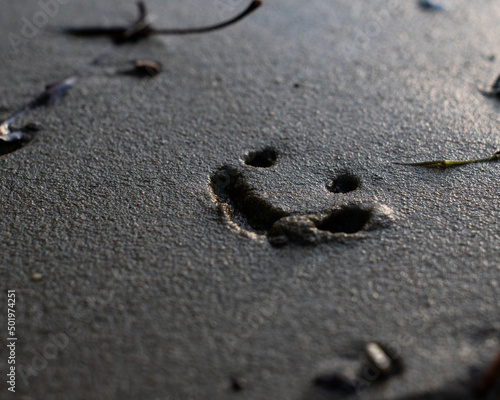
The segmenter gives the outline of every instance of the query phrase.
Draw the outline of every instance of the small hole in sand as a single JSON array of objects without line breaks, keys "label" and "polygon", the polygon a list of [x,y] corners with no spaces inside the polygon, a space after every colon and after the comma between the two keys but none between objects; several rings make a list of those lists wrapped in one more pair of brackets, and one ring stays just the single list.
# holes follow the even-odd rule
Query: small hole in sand
[{"label": "small hole in sand", "polygon": [[363,209],[358,206],[346,206],[339,210],[336,210],[330,214],[327,218],[317,223],[316,227],[321,230],[328,231],[332,233],[337,233],[341,232],[346,233],[355,233],[360,231],[369,221],[372,213],[371,210],[367,210]]},{"label": "small hole in sand", "polygon": [[271,148],[266,148],[262,150],[250,152],[245,158],[245,164],[255,167],[260,168],[268,168],[274,165],[277,159],[278,155],[277,151]]},{"label": "small hole in sand", "polygon": [[355,190],[360,186],[361,182],[360,178],[350,173],[343,173],[327,184],[327,188],[330,192],[337,193],[346,193],[351,192]]}]

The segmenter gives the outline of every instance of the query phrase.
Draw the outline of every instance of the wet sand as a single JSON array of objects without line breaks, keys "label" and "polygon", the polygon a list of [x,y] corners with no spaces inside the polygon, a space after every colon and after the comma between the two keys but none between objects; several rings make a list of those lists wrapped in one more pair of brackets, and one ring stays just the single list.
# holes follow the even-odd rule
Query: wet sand
[{"label": "wet sand", "polygon": [[[221,32],[189,37],[157,37],[117,48],[109,39],[68,37],[56,31],[60,27],[132,23],[137,16],[134,2],[69,1],[32,37],[13,49],[10,33],[23,36],[23,26],[43,10],[36,2],[17,1],[3,7],[0,16],[0,121],[33,100],[48,86],[78,72],[81,77],[59,104],[39,109],[19,120],[19,126],[37,121],[42,128],[27,146],[0,157],[0,262],[2,294],[16,289],[17,375],[16,394],[6,398],[6,383],[0,383],[1,399],[297,399],[346,398],[313,385],[315,377],[336,372],[354,385],[366,399],[467,399],[500,346],[499,286],[500,216],[498,161],[443,170],[394,164],[432,160],[483,158],[499,151],[500,102],[482,95],[476,87],[488,87],[500,73],[499,6],[487,0],[444,2],[445,11],[429,13],[410,1],[268,1],[250,17]],[[159,27],[197,26],[216,22],[245,8],[245,2],[209,1],[163,2],[147,1]],[[397,350],[405,368],[382,383],[358,376],[366,343],[381,342]],[[163,71],[152,79],[120,74],[139,59],[160,62]],[[7,351],[1,351],[0,371],[7,371]],[[97,56],[110,53],[100,65],[88,66]]]}]

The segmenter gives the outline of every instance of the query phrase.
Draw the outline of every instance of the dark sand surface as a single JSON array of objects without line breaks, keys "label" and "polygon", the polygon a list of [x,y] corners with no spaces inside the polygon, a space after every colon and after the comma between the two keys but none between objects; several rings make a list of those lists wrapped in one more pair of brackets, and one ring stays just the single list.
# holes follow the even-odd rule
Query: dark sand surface
[{"label": "dark sand surface", "polygon": [[[351,377],[359,367],[364,343],[378,341],[397,347],[405,366],[404,372],[379,385],[364,381],[361,397],[368,399],[469,399],[478,374],[500,348],[500,238],[499,163],[484,163],[446,170],[433,170],[394,164],[398,162],[484,157],[499,150],[500,103],[481,95],[476,86],[488,86],[500,72],[500,4],[490,0],[444,1],[446,12],[423,12],[413,1],[311,0],[269,0],[247,19],[224,31],[200,36],[155,38],[118,48],[102,66],[88,67],[88,62],[114,46],[107,39],[80,39],[56,33],[55,27],[133,22],[136,12],[133,1],[68,1],[41,32],[14,52],[7,34],[22,31],[24,17],[30,19],[41,9],[37,2],[2,0],[0,16],[0,120],[40,94],[45,86],[79,71],[84,75],[56,107],[37,110],[20,122],[37,121],[44,127],[30,145],[0,158],[0,259],[2,306],[9,288],[17,291],[17,393],[9,397],[4,377],[0,383],[1,399],[144,399],[148,400],[255,399],[305,400],[346,398],[313,388],[315,375],[333,371]],[[324,234],[320,244],[273,247],[265,238],[249,237],[223,222],[210,185],[211,176],[223,166],[232,170],[251,197],[287,214],[321,216],[349,204],[383,208],[386,223],[355,233]],[[247,6],[244,1],[148,1],[158,26],[179,27],[219,22],[218,4],[236,4],[233,14]],[[161,62],[164,72],[151,80],[116,74],[141,57]],[[268,147],[277,151],[277,162],[267,169],[244,165],[245,154]],[[348,193],[331,193],[326,188],[329,181],[346,172],[358,178],[361,186]],[[0,372],[7,372],[6,312],[1,312]],[[238,380],[243,390],[233,392],[231,380]],[[32,273],[42,274],[42,281],[33,282]]]}]

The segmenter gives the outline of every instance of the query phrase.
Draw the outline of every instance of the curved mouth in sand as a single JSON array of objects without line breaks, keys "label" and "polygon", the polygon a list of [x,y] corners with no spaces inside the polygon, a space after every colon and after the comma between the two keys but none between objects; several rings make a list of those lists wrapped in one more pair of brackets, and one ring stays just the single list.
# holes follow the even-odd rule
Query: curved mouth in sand
[{"label": "curved mouth in sand", "polygon": [[211,176],[210,185],[213,200],[217,205],[224,221],[234,230],[254,239],[263,240],[267,239],[273,246],[279,246],[290,243],[299,244],[316,244],[334,239],[350,237],[360,237],[359,232],[370,230],[376,225],[380,226],[381,214],[386,215],[391,213],[381,213],[380,208],[373,204],[347,204],[338,208],[312,215],[302,215],[298,213],[287,212],[272,204],[260,195],[247,181],[241,171],[234,167],[225,166],[220,168]]}]

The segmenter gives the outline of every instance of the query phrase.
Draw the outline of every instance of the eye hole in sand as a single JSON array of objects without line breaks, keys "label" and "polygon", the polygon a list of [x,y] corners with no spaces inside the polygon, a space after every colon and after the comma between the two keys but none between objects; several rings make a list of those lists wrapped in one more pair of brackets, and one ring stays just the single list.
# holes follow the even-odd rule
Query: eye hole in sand
[{"label": "eye hole in sand", "polygon": [[253,167],[262,168],[268,168],[272,166],[276,163],[278,157],[278,153],[276,150],[269,147],[263,149],[258,151],[253,151],[247,154],[244,160],[245,164]]},{"label": "eye hole in sand", "polygon": [[330,192],[335,193],[348,193],[358,189],[361,184],[360,178],[349,172],[345,172],[340,175],[327,184],[327,188]]},{"label": "eye hole in sand", "polygon": [[320,230],[328,231],[332,233],[339,233],[341,232],[351,234],[361,231],[369,221],[372,214],[371,209],[364,209],[354,205],[350,205],[334,211],[325,219],[316,224],[316,227]]}]

